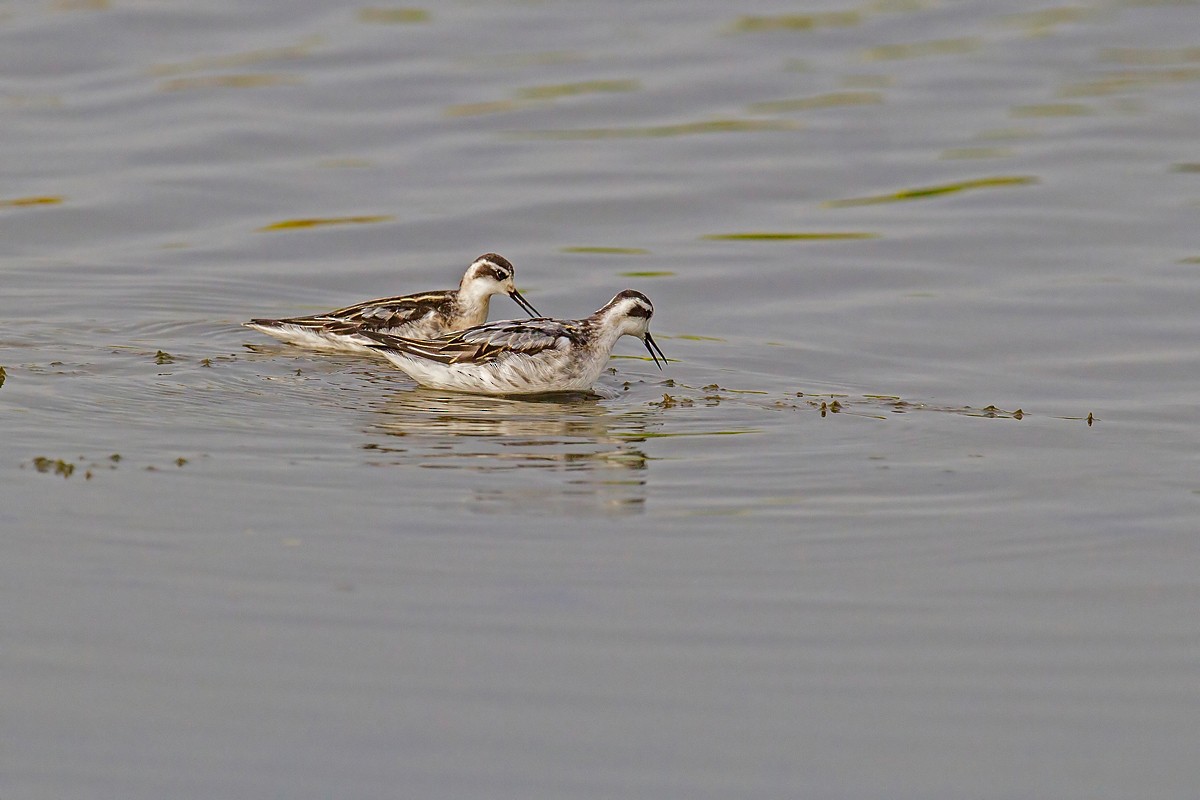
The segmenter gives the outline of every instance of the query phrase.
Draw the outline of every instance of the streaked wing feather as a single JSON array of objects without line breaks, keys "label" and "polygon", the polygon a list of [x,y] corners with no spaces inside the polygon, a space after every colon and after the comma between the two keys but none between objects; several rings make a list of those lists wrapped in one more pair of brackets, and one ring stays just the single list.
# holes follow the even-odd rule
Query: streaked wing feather
[{"label": "streaked wing feather", "polygon": [[288,319],[282,321],[305,327],[318,328],[338,333],[345,332],[337,329],[344,323],[361,330],[384,330],[407,324],[439,311],[449,298],[447,293],[431,293],[426,295],[403,296],[372,300],[316,315]]},{"label": "streaked wing feather", "polygon": [[363,331],[362,335],[371,339],[376,347],[389,348],[448,364],[489,361],[509,353],[533,355],[558,346],[560,340],[571,335],[570,327],[558,321],[546,319],[534,319],[522,321],[504,321],[478,326],[424,341]]},{"label": "streaked wing feather", "polygon": [[533,355],[547,349],[556,347],[561,339],[570,336],[569,326],[561,321],[543,318],[536,318],[531,320],[501,321],[482,325],[445,335],[434,340],[438,345],[471,347],[478,358],[485,358],[504,351]]}]

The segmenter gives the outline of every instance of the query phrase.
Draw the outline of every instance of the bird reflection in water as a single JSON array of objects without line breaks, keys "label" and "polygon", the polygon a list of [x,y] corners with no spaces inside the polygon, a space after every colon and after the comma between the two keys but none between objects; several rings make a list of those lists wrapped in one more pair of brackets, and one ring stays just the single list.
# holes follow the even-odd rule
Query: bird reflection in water
[{"label": "bird reflection in water", "polygon": [[647,455],[637,446],[656,419],[650,409],[613,409],[591,393],[579,393],[517,398],[475,396],[418,388],[393,392],[373,406],[374,417],[367,431],[370,463],[486,473],[488,479],[471,481],[465,498],[462,480],[446,481],[453,502],[465,502],[481,511],[596,513],[639,513],[644,509]]}]

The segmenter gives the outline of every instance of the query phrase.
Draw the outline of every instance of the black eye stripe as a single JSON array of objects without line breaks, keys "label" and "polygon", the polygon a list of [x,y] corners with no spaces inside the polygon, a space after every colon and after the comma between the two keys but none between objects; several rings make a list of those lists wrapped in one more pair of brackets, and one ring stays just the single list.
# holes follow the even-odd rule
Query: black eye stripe
[{"label": "black eye stripe", "polygon": [[513,278],[515,271],[510,261],[499,255],[494,253],[486,253],[475,260],[472,266],[471,273],[475,279],[484,278],[489,278],[502,283]]},{"label": "black eye stripe", "polygon": [[640,303],[637,303],[632,305],[628,311],[628,316],[635,317],[650,318],[653,313],[651,309]]},{"label": "black eye stripe", "polygon": [[491,264],[483,264],[476,272],[477,277],[490,277],[498,282],[502,282],[510,278],[512,275],[511,271],[497,265]]}]

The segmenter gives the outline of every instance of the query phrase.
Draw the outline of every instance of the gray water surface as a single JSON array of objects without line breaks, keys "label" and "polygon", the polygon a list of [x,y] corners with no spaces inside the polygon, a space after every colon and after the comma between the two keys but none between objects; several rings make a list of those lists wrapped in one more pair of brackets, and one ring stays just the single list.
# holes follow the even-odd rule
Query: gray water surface
[{"label": "gray water surface", "polygon": [[[0,795],[9,798],[177,797],[1193,798],[1200,703],[1200,150],[1200,8],[1193,2],[756,3],[457,2],[433,6],[347,6],[292,0],[241,4],[48,1],[0,4],[0,109],[3,115],[0,245]],[[655,301],[652,331],[671,361],[660,373],[635,340],[623,339],[595,394],[549,399],[472,398],[420,388],[381,360],[307,353],[238,327],[248,317],[306,314],[382,295],[451,287],[474,257],[491,250],[514,261],[519,288],[544,314],[583,317],[629,286]],[[502,296],[491,318],[521,316]]]}]

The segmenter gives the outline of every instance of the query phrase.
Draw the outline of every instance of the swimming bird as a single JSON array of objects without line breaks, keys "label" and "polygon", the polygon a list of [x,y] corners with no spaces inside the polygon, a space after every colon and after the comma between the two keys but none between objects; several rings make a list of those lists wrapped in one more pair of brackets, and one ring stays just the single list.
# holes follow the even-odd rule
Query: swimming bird
[{"label": "swimming bird", "polygon": [[540,316],[536,309],[519,293],[514,284],[514,267],[508,260],[495,253],[487,253],[476,259],[466,271],[457,289],[375,299],[316,315],[281,319],[253,319],[243,325],[292,344],[327,350],[374,352],[371,348],[356,340],[352,334],[367,332],[397,335],[417,339],[426,339],[486,322],[491,295],[505,293],[534,318]]},{"label": "swimming bird", "polygon": [[638,291],[626,289],[593,314],[580,320],[559,320],[547,318],[496,322],[480,325],[424,341],[366,331],[356,333],[356,339],[379,352],[418,383],[435,388],[490,395],[518,395],[589,390],[602,372],[618,339],[626,334],[641,339],[658,368],[667,360],[647,329],[654,310],[651,300]]}]

